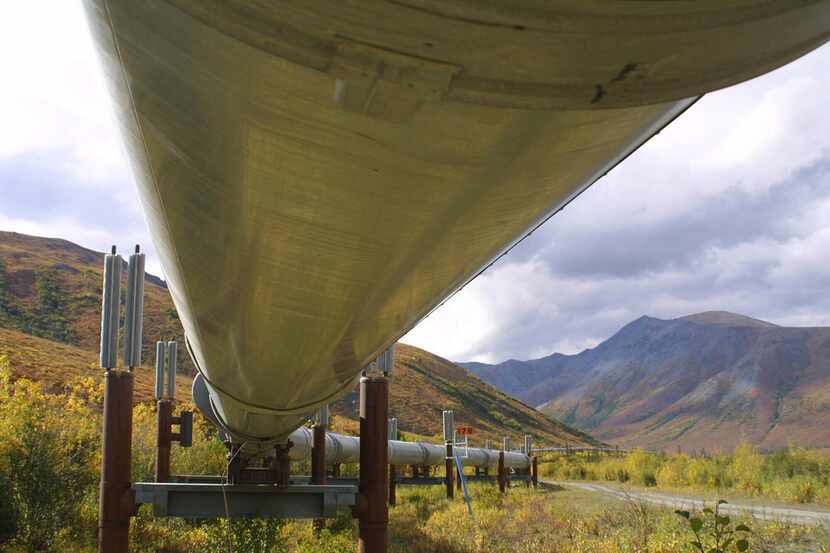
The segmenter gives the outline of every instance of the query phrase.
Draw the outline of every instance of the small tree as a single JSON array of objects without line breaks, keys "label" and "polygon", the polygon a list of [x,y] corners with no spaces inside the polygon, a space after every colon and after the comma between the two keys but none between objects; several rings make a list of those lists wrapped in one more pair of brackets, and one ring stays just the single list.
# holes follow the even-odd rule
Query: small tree
[{"label": "small tree", "polygon": [[693,550],[699,553],[723,553],[744,552],[748,550],[749,546],[747,535],[750,531],[749,527],[743,524],[734,525],[729,516],[720,514],[720,506],[728,502],[719,499],[713,509],[707,507],[702,510],[702,516],[694,516],[689,511],[679,510],[674,512],[686,520],[694,537],[689,543]]}]

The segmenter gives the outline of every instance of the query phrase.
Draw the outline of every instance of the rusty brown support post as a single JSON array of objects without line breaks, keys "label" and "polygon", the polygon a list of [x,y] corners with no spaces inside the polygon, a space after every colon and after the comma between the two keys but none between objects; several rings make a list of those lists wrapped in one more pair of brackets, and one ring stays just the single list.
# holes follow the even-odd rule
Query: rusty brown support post
[{"label": "rusty brown support post", "polygon": [[275,446],[275,466],[277,470],[277,486],[281,488],[285,488],[289,486],[290,470],[290,462],[289,451],[294,444],[290,440],[284,445],[279,445]]},{"label": "rusty brown support post", "polygon": [[463,467],[459,468],[458,466],[456,469],[456,489],[460,491],[462,488],[462,473]]},{"label": "rusty brown support post", "polygon": [[388,500],[390,506],[396,506],[396,490],[397,470],[397,466],[390,464],[389,467],[389,481]]},{"label": "rusty brown support post", "polygon": [[505,466],[504,451],[499,451],[498,470],[498,480],[499,490],[501,493],[505,493],[506,487],[506,473]]},{"label": "rusty brown support post", "polygon": [[531,481],[534,488],[538,488],[538,460],[537,456],[532,456],[531,473]]},{"label": "rusty brown support post", "polygon": [[448,499],[454,499],[454,487],[453,483],[454,479],[454,468],[453,445],[451,442],[447,442],[446,445],[445,474],[446,495]]},{"label": "rusty brown support post", "polygon": [[124,553],[128,552],[130,519],[136,511],[131,488],[132,452],[131,448],[132,426],[133,376],[132,372],[110,369],[105,374],[103,416],[103,443],[99,506],[99,525],[98,548],[99,553]]},{"label": "rusty brown support post", "polygon": [[332,478],[340,478],[341,474],[341,464],[339,463],[334,463],[332,466]]},{"label": "rusty brown support post", "polygon": [[173,402],[168,399],[162,399],[157,401],[157,438],[155,468],[155,482],[169,482],[171,474],[170,466],[170,462],[172,439],[172,420]]},{"label": "rusty brown support post", "polygon": [[[327,480],[325,460],[326,450],[326,425],[319,423],[312,426],[313,442],[311,456],[311,484],[318,485],[325,485]],[[313,522],[313,527],[315,534],[319,534],[325,525],[325,519],[315,519]]]},{"label": "rusty brown support post", "polygon": [[363,376],[360,381],[360,472],[359,485],[360,499],[357,511],[359,522],[359,534],[358,549],[359,553],[386,553],[388,538],[388,506],[387,501],[388,481],[388,380],[382,376]]}]

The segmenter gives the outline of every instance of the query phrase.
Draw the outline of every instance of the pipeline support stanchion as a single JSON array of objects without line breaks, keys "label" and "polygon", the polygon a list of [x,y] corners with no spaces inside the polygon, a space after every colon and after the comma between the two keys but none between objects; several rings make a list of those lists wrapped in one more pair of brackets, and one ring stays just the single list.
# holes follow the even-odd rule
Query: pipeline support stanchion
[{"label": "pipeline support stanchion", "polygon": [[[104,402],[103,407],[101,476],[99,492],[99,518],[98,553],[124,553],[128,552],[130,519],[136,512],[131,486],[132,454],[131,446],[132,428],[133,375],[131,371],[116,371],[119,331],[121,288],[121,271],[123,260],[113,245],[111,253],[105,256],[103,284],[100,355],[100,365],[104,370]],[[140,307],[143,300],[137,283],[143,278],[143,274],[139,275],[143,256],[137,252],[130,260],[128,311],[127,318],[139,327],[130,327],[125,356],[127,366],[132,367],[135,358],[140,359]]]},{"label": "pipeline support stanchion", "polygon": [[133,377],[132,373],[127,371],[108,370],[105,374],[103,418],[103,441],[102,464],[99,501],[99,553],[124,553],[128,552],[130,519],[136,512],[131,490],[131,482],[132,458],[131,454]]},{"label": "pipeline support stanchion", "polygon": [[[317,422],[312,428],[313,438],[311,462],[311,483],[317,485],[325,485],[327,480],[325,460],[326,452],[326,433],[328,422],[328,407],[327,405],[320,408]],[[315,519],[313,522],[314,533],[318,535],[325,525],[325,519]]]},{"label": "pipeline support stanchion", "polygon": [[501,493],[505,493],[506,487],[505,454],[504,450],[499,452],[498,469],[498,480],[499,490]]},{"label": "pipeline support stanchion", "polygon": [[445,442],[446,451],[445,464],[445,478],[446,494],[448,499],[453,499],[454,495],[454,487],[453,482],[454,478],[455,467],[453,447],[455,440],[454,417],[454,412],[450,410],[446,410],[442,412],[442,419],[443,435]]},{"label": "pipeline support stanchion", "polygon": [[157,441],[155,465],[155,482],[169,482],[171,473],[170,466],[170,462],[172,439],[172,415],[173,405],[171,400],[167,399],[161,399],[157,401]]},{"label": "pipeline support stanchion", "polygon": [[359,536],[358,549],[359,553],[386,553],[388,538],[388,506],[387,502],[388,484],[388,382],[386,377],[365,376],[360,379],[360,469],[359,489],[360,498],[357,510],[359,522]]},{"label": "pipeline support stanchion", "polygon": [[531,463],[531,481],[534,488],[538,488],[538,460],[537,456],[533,456]]},{"label": "pipeline support stanchion", "polygon": [[[389,470],[388,481],[389,485],[388,494],[388,501],[390,506],[396,505],[396,494],[397,472],[397,466],[393,464],[389,464]],[[388,436],[389,440],[398,440],[399,437],[396,418],[391,418],[388,422]]]},{"label": "pipeline support stanchion", "polygon": [[397,469],[397,465],[389,464],[389,483],[388,500],[390,506],[396,506],[396,491]]},{"label": "pipeline support stanchion", "polygon": [[275,446],[275,456],[274,463],[277,473],[277,479],[276,483],[278,488],[288,488],[290,481],[290,461],[289,452],[294,444],[289,440],[284,444],[279,444]]},{"label": "pipeline support stanchion", "polygon": [[455,470],[453,456],[453,444],[450,442],[446,442],[445,476],[446,495],[448,499],[454,499],[454,472]]},{"label": "pipeline support stanchion", "polygon": [[[181,411],[178,417],[173,415],[175,392],[175,385],[177,345],[175,341],[166,342],[160,341],[156,343],[156,371],[155,394],[157,401],[157,425],[155,471],[155,481],[159,483],[171,482],[171,466],[170,462],[172,445],[173,441],[177,441],[184,447],[190,447],[192,436],[192,413],[185,411]],[[180,430],[177,434],[172,431],[172,425],[178,425]]]}]

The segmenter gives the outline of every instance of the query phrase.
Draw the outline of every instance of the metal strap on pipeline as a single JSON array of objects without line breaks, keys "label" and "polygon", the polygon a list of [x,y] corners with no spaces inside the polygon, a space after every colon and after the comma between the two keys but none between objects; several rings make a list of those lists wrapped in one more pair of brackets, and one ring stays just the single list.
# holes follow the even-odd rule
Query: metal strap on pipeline
[{"label": "metal strap on pipeline", "polygon": [[[417,446],[420,450],[422,455],[421,460],[421,464],[429,464],[430,455],[429,448],[424,443],[420,442],[400,442],[405,443]],[[392,446],[392,441],[390,441],[390,446]]]},{"label": "metal strap on pipeline", "polygon": [[343,446],[340,441],[336,439],[332,434],[326,432],[326,457],[330,457],[334,459],[339,459],[343,453]]}]

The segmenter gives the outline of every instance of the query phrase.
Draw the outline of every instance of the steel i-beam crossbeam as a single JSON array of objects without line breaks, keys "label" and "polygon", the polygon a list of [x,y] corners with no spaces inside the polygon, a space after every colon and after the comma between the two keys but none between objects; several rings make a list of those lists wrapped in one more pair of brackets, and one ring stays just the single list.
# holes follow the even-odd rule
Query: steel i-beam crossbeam
[{"label": "steel i-beam crossbeam", "polygon": [[[356,504],[357,487],[353,485],[331,484],[321,485],[295,484],[282,488],[274,484],[226,484],[222,482],[188,482],[158,483],[148,482],[133,484],[136,503],[153,504],[155,516],[183,517],[195,519],[225,517],[238,518],[253,517],[306,518],[318,519],[335,516],[338,508]],[[127,550],[120,548],[119,553]]]}]

